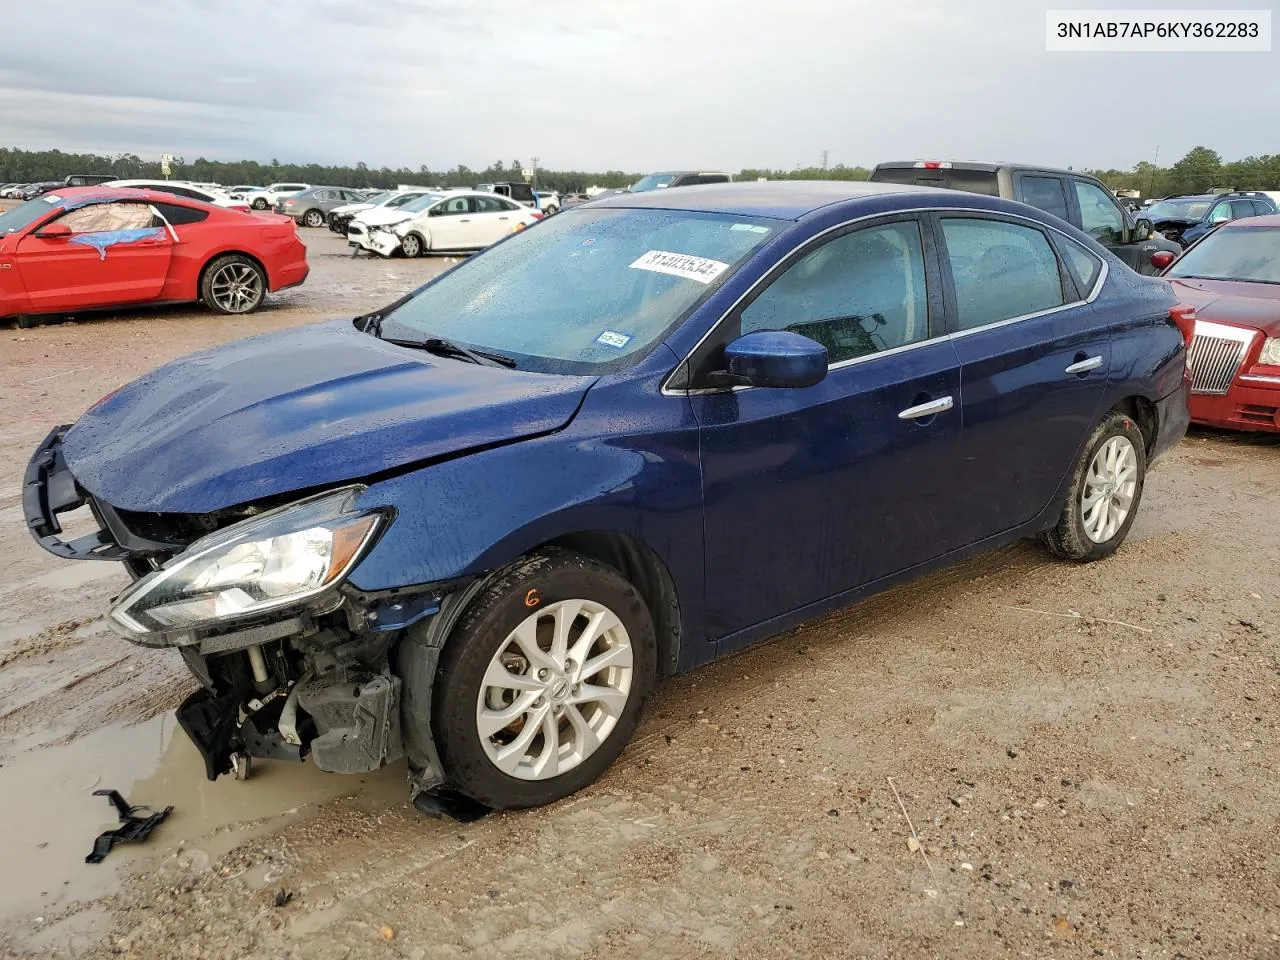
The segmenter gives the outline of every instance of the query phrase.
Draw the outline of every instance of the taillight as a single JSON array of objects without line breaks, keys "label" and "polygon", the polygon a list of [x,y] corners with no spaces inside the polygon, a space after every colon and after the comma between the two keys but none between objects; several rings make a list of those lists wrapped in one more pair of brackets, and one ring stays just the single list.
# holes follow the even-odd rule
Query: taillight
[{"label": "taillight", "polygon": [[1196,308],[1189,304],[1179,303],[1169,308],[1169,316],[1182,333],[1186,345],[1189,349],[1194,337],[1196,322]]},{"label": "taillight", "polygon": [[544,215],[541,211],[534,210],[530,210],[531,215],[536,219],[542,219]]}]

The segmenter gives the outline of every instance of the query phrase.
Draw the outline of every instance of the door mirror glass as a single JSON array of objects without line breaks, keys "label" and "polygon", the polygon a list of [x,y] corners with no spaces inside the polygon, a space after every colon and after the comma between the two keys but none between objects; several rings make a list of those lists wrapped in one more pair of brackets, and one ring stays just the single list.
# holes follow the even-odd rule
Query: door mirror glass
[{"label": "door mirror glass", "polygon": [[1174,253],[1170,251],[1162,251],[1155,252],[1151,255],[1150,260],[1151,265],[1156,268],[1162,270],[1168,267],[1174,261],[1175,257]]},{"label": "door mirror glass", "polygon": [[1134,242],[1142,242],[1150,239],[1154,231],[1153,222],[1148,218],[1144,217],[1140,217],[1136,219],[1134,227]]},{"label": "door mirror glass", "polygon": [[746,334],[724,347],[724,370],[709,377],[714,386],[740,385],[781,388],[801,388],[815,385],[826,377],[829,356],[825,347],[810,338],[785,330],[764,330]]},{"label": "door mirror glass", "polygon": [[36,235],[42,239],[57,240],[64,240],[70,237],[72,234],[70,227],[64,223],[56,222],[48,225],[40,229]]}]

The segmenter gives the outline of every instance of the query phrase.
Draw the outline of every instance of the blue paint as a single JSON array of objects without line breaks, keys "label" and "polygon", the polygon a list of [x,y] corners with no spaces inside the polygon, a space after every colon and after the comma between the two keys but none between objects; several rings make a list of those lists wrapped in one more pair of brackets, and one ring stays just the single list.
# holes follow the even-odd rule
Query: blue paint
[{"label": "blue paint", "polygon": [[135,243],[140,241],[164,239],[166,235],[165,228],[138,228],[133,229],[76,234],[68,238],[69,242],[88,246],[97,250],[101,260],[105,260],[107,247],[123,244]]},{"label": "blue paint", "polygon": [[[1063,228],[1045,213],[995,197],[886,185],[777,183],[695,187],[599,200],[610,207],[683,207],[779,218],[775,233],[665,338],[600,378],[536,374],[439,358],[375,339],[342,321],[267,334],[184,358],[141,378],[92,408],[65,437],[63,451],[79,483],[109,503],[133,511],[198,513],[360,479],[369,485],[360,503],[394,508],[395,519],[350,579],[362,591],[381,591],[483,573],[553,540],[587,532],[610,532],[646,546],[666,568],[676,588],[681,626],[680,668],[686,669],[898,581],[1047,528],[1060,514],[1076,454],[1099,414],[1127,397],[1146,397],[1159,411],[1155,453],[1168,449],[1187,429],[1183,341],[1167,315],[1174,298],[1165,283],[1137,276],[1079,230],[1065,231],[1108,263],[1109,278],[1092,304],[955,338],[955,295],[928,226],[935,207],[1014,215]],[[851,220],[896,213],[923,218],[931,341],[907,351],[831,369],[811,387],[662,391],[718,319],[801,245]],[[812,362],[814,340],[772,336],[737,348],[743,363],[770,363],[783,354],[802,371]],[[954,410],[914,421],[896,415],[925,398],[953,396]],[[1102,369],[1081,377],[1063,372],[1081,354],[1104,356]],[[599,317],[582,334],[598,335]]]}]

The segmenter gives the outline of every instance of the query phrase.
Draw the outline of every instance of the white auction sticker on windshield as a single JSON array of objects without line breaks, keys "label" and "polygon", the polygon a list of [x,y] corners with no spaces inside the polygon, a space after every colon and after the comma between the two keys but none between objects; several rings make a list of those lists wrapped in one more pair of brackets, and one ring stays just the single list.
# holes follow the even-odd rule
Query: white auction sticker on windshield
[{"label": "white auction sticker on windshield", "polygon": [[729,267],[727,263],[695,256],[651,249],[629,265],[633,269],[640,269],[672,275],[706,284],[714,280]]}]

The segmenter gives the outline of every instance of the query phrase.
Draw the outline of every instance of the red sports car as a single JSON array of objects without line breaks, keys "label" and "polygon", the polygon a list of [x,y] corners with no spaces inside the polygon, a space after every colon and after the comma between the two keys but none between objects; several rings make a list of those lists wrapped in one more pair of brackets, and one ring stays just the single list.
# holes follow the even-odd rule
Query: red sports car
[{"label": "red sports car", "polygon": [[35,315],[69,313],[131,304],[200,301],[220,313],[249,314],[260,306],[268,292],[302,284],[308,274],[306,250],[289,218],[273,215],[252,215],[169,194],[142,189],[88,187],[57,190],[0,214],[0,320],[16,318],[25,327]]},{"label": "red sports car", "polygon": [[1187,362],[1193,378],[1190,405],[1191,420],[1206,425],[1242,430],[1280,432],[1280,215],[1245,218],[1224,224],[1192,246],[1164,272],[1180,300],[1197,308],[1196,331]]}]

